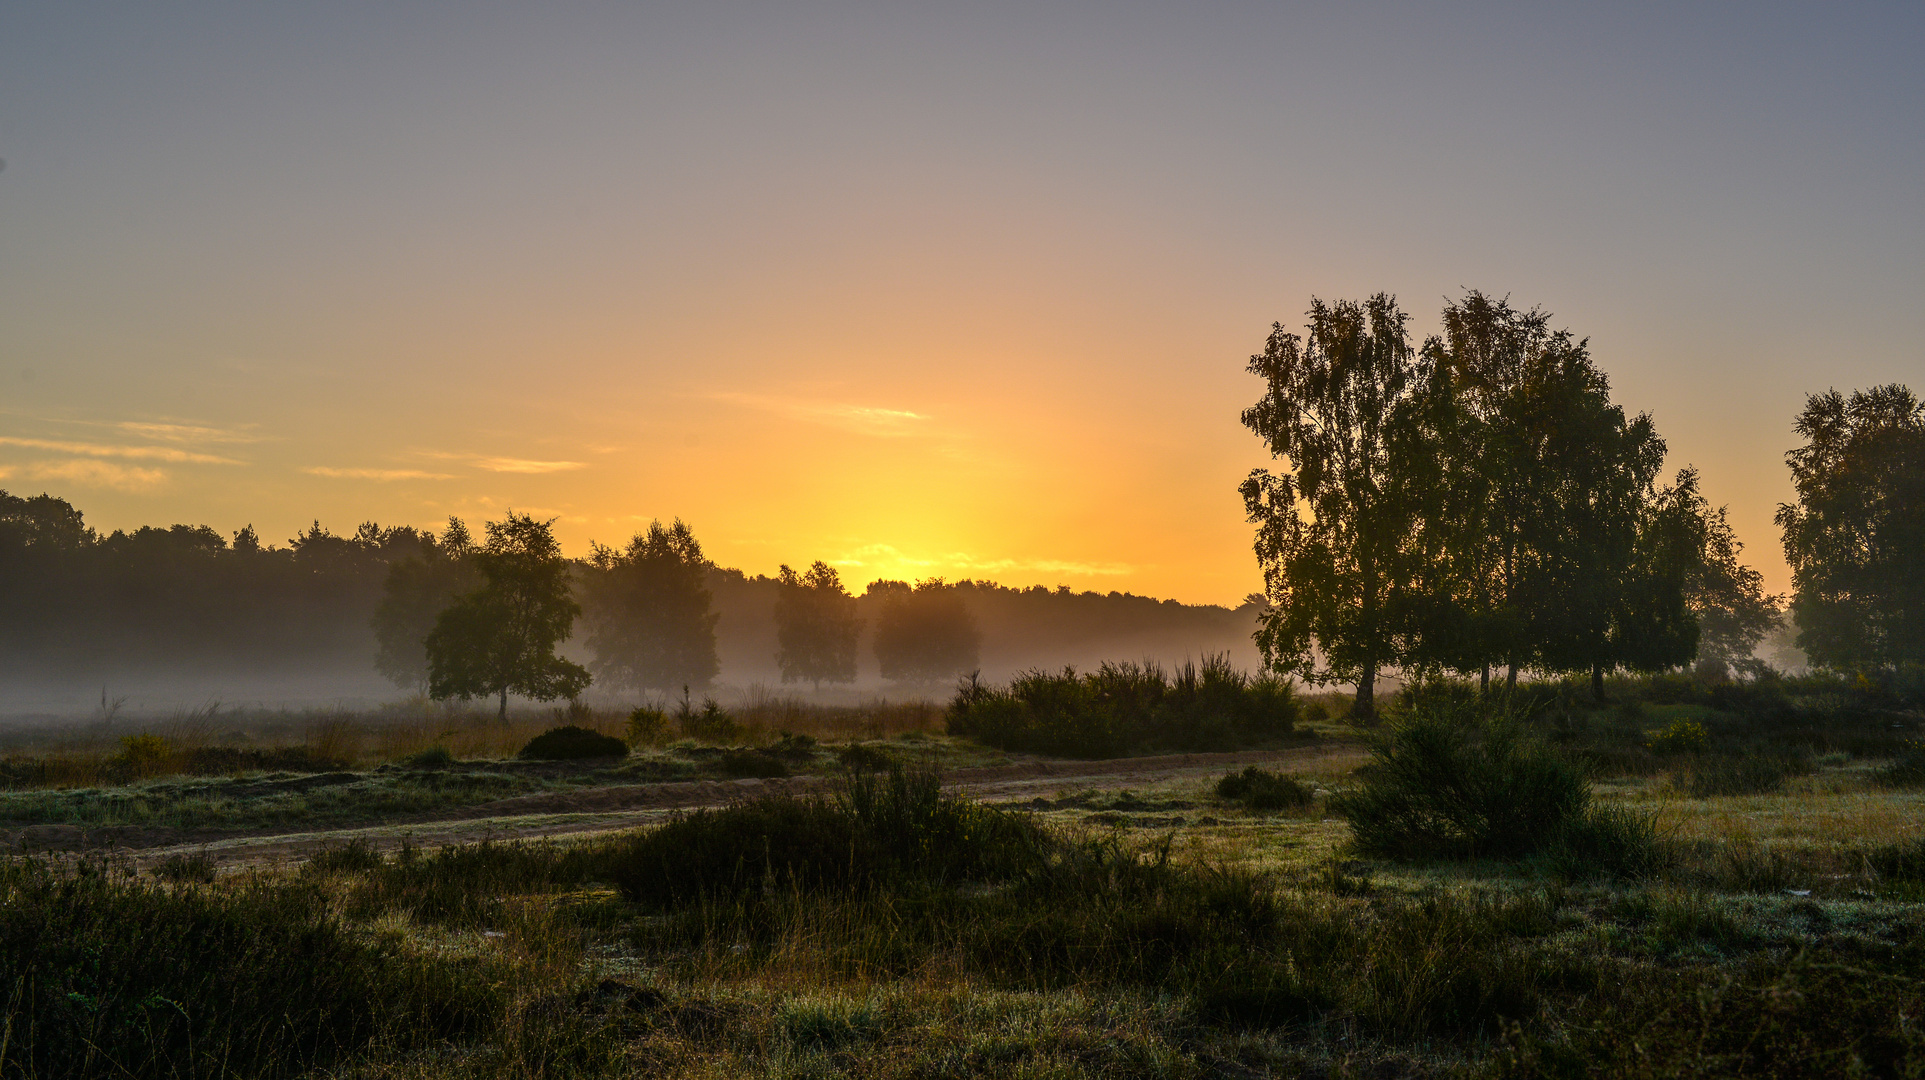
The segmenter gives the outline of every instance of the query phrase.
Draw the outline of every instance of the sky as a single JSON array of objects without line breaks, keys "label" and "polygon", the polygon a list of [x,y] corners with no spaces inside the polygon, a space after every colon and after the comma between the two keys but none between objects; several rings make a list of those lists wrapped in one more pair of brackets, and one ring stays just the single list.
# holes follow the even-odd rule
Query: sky
[{"label": "sky", "polygon": [[188,521],[283,542],[315,519],[330,529],[499,518],[508,507],[551,517],[567,551],[621,542],[652,518],[685,518],[714,560],[758,574],[822,558],[851,582],[942,575],[1233,603],[1261,585],[1236,484],[1268,455],[1237,418],[1260,390],[1244,367],[1275,321],[1299,326],[1310,300],[1397,294],[1420,338],[1465,288],[1504,294],[1584,336],[1627,410],[1651,413],[1677,467],[1695,463],[1772,590],[1789,587],[1772,513],[1792,495],[1783,459],[1807,393],[1925,379],[1925,8],[1915,4],[1294,5],[1242,3],[190,4],[0,4],[0,488],[67,497],[101,530]]}]

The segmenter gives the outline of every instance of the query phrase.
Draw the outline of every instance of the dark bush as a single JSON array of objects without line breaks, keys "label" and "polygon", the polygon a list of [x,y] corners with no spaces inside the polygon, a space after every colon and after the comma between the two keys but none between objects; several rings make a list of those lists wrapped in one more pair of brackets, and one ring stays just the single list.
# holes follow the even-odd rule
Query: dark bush
[{"label": "dark bush", "polygon": [[1479,720],[1466,709],[1417,709],[1372,741],[1372,759],[1360,772],[1362,786],[1333,798],[1332,807],[1350,820],[1358,849],[1365,854],[1399,858],[1474,857],[1516,858],[1541,850],[1590,807],[1588,785],[1581,769],[1510,719]]},{"label": "dark bush", "polygon": [[844,768],[859,771],[883,771],[898,763],[898,759],[886,749],[867,744],[853,743],[842,748],[837,754],[838,761]]},{"label": "dark bush", "polygon": [[500,1008],[503,980],[473,963],[433,963],[412,959],[346,931],[329,915],[325,896],[308,887],[256,885],[227,889],[180,889],[113,875],[85,865],[73,872],[28,859],[0,862],[0,969],[10,977],[4,1024],[8,1075],[83,1078],[97,1077],[292,1076],[327,1069],[381,1037],[399,1045],[434,1043],[482,1028]]},{"label": "dark bush", "polygon": [[342,849],[321,869],[358,870],[366,864],[366,877],[350,894],[347,913],[354,918],[370,918],[389,911],[403,911],[424,924],[467,926],[486,924],[498,917],[502,896],[580,884],[603,873],[603,853],[591,847],[563,847],[547,842],[484,842],[445,846],[427,856],[407,843],[389,860],[370,850]]},{"label": "dark bush", "polygon": [[1363,854],[1403,859],[1470,857],[1516,858],[1546,853],[1559,874],[1576,877],[1637,872],[1661,859],[1654,831],[1626,810],[1601,813],[1593,808],[1584,768],[1507,717],[1479,718],[1469,705],[1414,709],[1372,742],[1372,759],[1360,772],[1361,786],[1332,799],[1332,809],[1349,819],[1357,849]]},{"label": "dark bush", "polygon": [[179,853],[168,856],[152,868],[151,873],[156,877],[179,883],[210,883],[215,879],[217,870],[215,860],[204,852],[191,854]]},{"label": "dark bush", "polygon": [[731,743],[740,736],[741,730],[731,715],[712,699],[705,698],[701,708],[695,710],[685,693],[675,715],[676,723],[683,736],[712,744]]},{"label": "dark bush", "polygon": [[1018,675],[1007,687],[998,688],[971,681],[959,689],[948,712],[948,732],[1003,749],[1098,759],[1154,750],[1226,750],[1290,734],[1299,712],[1292,684],[1269,676],[1250,677],[1232,667],[1225,656],[1212,655],[1199,666],[1187,663],[1170,676],[1155,664],[1103,663],[1096,671],[1080,675],[1068,667],[1058,674],[1035,669]]},{"label": "dark bush", "polygon": [[783,778],[791,775],[791,770],[783,759],[761,750],[745,749],[732,749],[722,754],[719,763],[723,772],[729,776],[743,778]]},{"label": "dark bush", "polygon": [[1046,846],[1046,833],[1025,814],[988,808],[941,792],[938,775],[894,766],[885,774],[852,774],[837,797],[771,796],[719,810],[698,810],[630,842],[612,857],[611,876],[624,897],[662,909],[773,886],[806,890],[830,887],[858,887],[901,881],[980,880],[1014,874]]},{"label": "dark bush", "polygon": [[438,769],[450,767],[456,762],[454,755],[446,747],[437,745],[419,751],[403,759],[403,764],[411,768],[426,769]]},{"label": "dark bush", "polygon": [[813,736],[783,731],[775,743],[762,748],[763,753],[797,764],[807,763],[813,760],[818,750],[818,742]]},{"label": "dark bush", "polygon": [[629,745],[621,739],[576,726],[561,726],[545,732],[531,740],[517,755],[524,760],[574,760],[627,757]]},{"label": "dark bush", "polygon": [[1315,801],[1315,790],[1292,777],[1270,772],[1252,764],[1239,773],[1226,774],[1217,784],[1215,790],[1218,797],[1255,811],[1274,811],[1307,807]]}]

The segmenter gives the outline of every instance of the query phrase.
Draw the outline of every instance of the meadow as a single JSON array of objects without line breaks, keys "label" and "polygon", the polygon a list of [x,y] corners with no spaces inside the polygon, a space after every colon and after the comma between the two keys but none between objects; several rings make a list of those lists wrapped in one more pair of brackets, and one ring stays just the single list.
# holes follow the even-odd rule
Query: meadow
[{"label": "meadow", "polygon": [[[1925,1066],[1925,765],[1917,703],[1884,690],[1814,679],[1742,684],[1674,679],[1616,681],[1602,706],[1577,687],[1538,683],[1500,700],[1445,683],[1383,699],[1383,725],[1348,725],[1340,698],[1301,697],[1256,764],[1163,764],[1090,775],[946,734],[943,708],[925,705],[830,709],[767,700],[731,713],[729,738],[692,738],[674,723],[622,760],[525,762],[512,756],[540,731],[570,722],[619,737],[633,725],[620,714],[528,715],[509,726],[449,713],[208,719],[199,731],[97,731],[64,748],[21,736],[9,761],[97,760],[98,770],[65,784],[43,770],[0,794],[10,824],[60,798],[69,822],[111,797],[197,783],[260,785],[341,774],[341,823],[392,819],[375,792],[409,790],[398,776],[504,777],[538,791],[728,776],[728,759],[768,758],[812,786],[760,789],[622,828],[520,843],[474,838],[434,847],[342,829],[302,859],[237,859],[191,844],[13,856],[5,863],[0,938],[10,980],[0,1076],[685,1077],[1920,1076]],[[213,778],[166,771],[219,747],[325,756],[329,771],[239,769]],[[994,802],[942,777],[979,775],[1000,761],[1065,770],[1058,783]],[[195,828],[272,831],[323,811],[274,818],[263,795]],[[170,764],[115,782],[142,735],[168,740]],[[407,807],[425,822],[475,791]]]}]

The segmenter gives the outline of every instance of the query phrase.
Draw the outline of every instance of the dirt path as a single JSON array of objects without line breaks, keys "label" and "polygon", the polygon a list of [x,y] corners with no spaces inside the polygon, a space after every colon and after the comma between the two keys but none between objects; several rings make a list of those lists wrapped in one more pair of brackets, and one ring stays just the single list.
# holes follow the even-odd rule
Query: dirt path
[{"label": "dirt path", "polygon": [[[344,828],[225,836],[186,843],[141,843],[142,836],[130,835],[118,846],[139,865],[150,865],[175,854],[206,854],[222,864],[258,864],[301,860],[320,848],[357,838],[385,850],[409,843],[424,847],[486,839],[506,840],[587,836],[646,825],[676,811],[715,806],[765,794],[814,792],[830,789],[833,779],[812,776],[773,780],[698,781],[612,786],[581,791],[543,793],[483,803],[423,819]],[[1315,745],[1278,751],[1175,755],[1094,761],[1029,761],[1007,765],[951,770],[945,774],[945,787],[993,803],[1026,802],[1080,789],[1137,787],[1214,775],[1233,765],[1266,764],[1301,770],[1308,767],[1345,768],[1362,759],[1361,749],[1346,745]]]}]

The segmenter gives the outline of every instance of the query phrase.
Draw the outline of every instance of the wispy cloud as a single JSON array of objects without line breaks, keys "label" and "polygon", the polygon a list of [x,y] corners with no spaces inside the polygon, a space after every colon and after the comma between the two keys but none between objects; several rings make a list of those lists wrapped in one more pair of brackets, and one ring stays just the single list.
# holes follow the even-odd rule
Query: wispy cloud
[{"label": "wispy cloud", "polygon": [[472,464],[484,470],[503,473],[544,474],[575,470],[586,467],[583,463],[568,461],[545,461],[500,457],[472,458]]},{"label": "wispy cloud", "polygon": [[302,467],[301,472],[323,477],[383,481],[420,480],[442,480],[455,478],[452,474],[431,472],[411,469],[343,468],[322,466]]},{"label": "wispy cloud", "polygon": [[932,417],[912,411],[848,403],[816,401],[724,392],[709,395],[714,400],[784,416],[794,420],[836,427],[862,434],[881,437],[900,437],[927,433],[926,426]]},{"label": "wispy cloud", "polygon": [[126,433],[154,440],[187,443],[249,443],[261,441],[260,436],[251,433],[198,425],[164,423],[132,422],[115,423],[116,428]]},{"label": "wispy cloud", "polygon": [[15,446],[92,457],[163,461],[177,463],[242,464],[235,459],[169,447],[145,446],[124,446],[4,436],[0,436],[0,445]]},{"label": "wispy cloud", "polygon": [[151,488],[167,482],[168,475],[164,470],[121,465],[107,461],[79,459],[59,462],[43,462],[26,465],[22,471],[27,478],[38,480],[64,481],[88,486],[103,487],[126,491],[137,491]]},{"label": "wispy cloud", "polygon": [[1075,560],[1051,559],[984,558],[961,552],[924,556],[910,555],[886,543],[864,546],[831,561],[837,565],[872,569],[878,572],[910,573],[937,570],[967,574],[986,574],[1020,571],[1078,576],[1121,576],[1134,573],[1141,568],[1129,564],[1088,562]]}]

